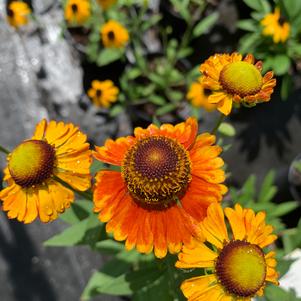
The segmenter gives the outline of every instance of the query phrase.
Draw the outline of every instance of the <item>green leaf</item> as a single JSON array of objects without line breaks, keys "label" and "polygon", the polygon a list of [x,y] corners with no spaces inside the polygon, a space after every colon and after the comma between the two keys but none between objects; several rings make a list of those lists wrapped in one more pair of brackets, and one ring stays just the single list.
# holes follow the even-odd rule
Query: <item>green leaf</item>
[{"label": "green leaf", "polygon": [[64,246],[73,246],[79,244],[82,240],[85,234],[88,221],[88,219],[85,219],[73,225],[65,230],[61,233],[56,235],[44,242],[44,246],[55,246],[59,247]]},{"label": "green leaf", "polygon": [[277,188],[273,185],[274,183],[275,176],[275,172],[274,170],[270,170],[264,179],[258,196],[258,201],[264,203],[268,202],[273,198],[277,191]]},{"label": "green leaf", "polygon": [[156,115],[159,116],[166,114],[176,109],[177,107],[177,105],[173,104],[166,104],[166,105],[156,110]]},{"label": "green leaf", "polygon": [[185,48],[183,48],[178,51],[177,56],[178,59],[185,58],[192,54],[194,51],[194,49],[189,47]]},{"label": "green leaf", "polygon": [[190,1],[188,0],[171,0],[169,1],[173,4],[175,11],[177,11],[186,22],[188,22],[191,17],[191,15],[189,11],[188,6]]},{"label": "green leaf", "polygon": [[265,294],[264,294],[267,301],[301,301],[301,298],[299,298],[297,297],[295,292],[292,290],[287,291],[279,287],[274,285],[270,285],[265,288]]},{"label": "green leaf", "polygon": [[149,100],[150,102],[160,106],[162,106],[166,104],[166,101],[164,97],[157,95],[152,95]]},{"label": "green leaf", "polygon": [[97,160],[93,160],[92,164],[90,168],[90,173],[93,175],[100,170],[104,169],[105,168],[105,164],[104,163]]},{"label": "green leaf", "polygon": [[259,12],[264,12],[266,13],[270,11],[270,7],[266,0],[243,0],[247,6],[248,5],[251,8],[258,11]]},{"label": "green leaf", "polygon": [[251,52],[250,53],[254,52],[254,50],[253,50],[256,46],[258,42],[260,39],[260,35],[257,31],[256,33],[251,33],[247,34],[240,39],[239,44],[239,51],[243,53]]},{"label": "green leaf", "polygon": [[98,66],[103,66],[113,62],[119,59],[123,56],[124,52],[124,50],[122,50],[115,48],[106,48],[102,50],[101,51],[98,56],[96,62]]},{"label": "green leaf", "polygon": [[132,68],[130,69],[125,71],[125,73],[128,79],[133,80],[140,76],[142,73],[140,69],[136,68]]},{"label": "green leaf", "polygon": [[114,105],[110,110],[110,115],[111,117],[115,117],[120,114],[120,113],[124,111],[124,109],[122,105],[118,104],[119,105]]},{"label": "green leaf", "polygon": [[124,244],[116,241],[112,239],[108,239],[100,241],[99,241],[95,244],[94,249],[94,250],[105,254],[112,255],[120,252],[124,250]]},{"label": "green leaf", "polygon": [[258,31],[258,23],[255,22],[255,21],[251,19],[246,19],[248,20],[241,20],[237,22],[237,27],[240,29],[247,31],[254,32]]},{"label": "green leaf", "polygon": [[136,271],[130,271],[131,266],[130,262],[126,262],[127,256],[131,256],[131,254],[137,259],[142,256],[136,252],[125,252],[123,257],[115,258],[104,266],[101,271],[94,273],[84,291],[82,296],[82,300],[89,300],[89,298],[98,294],[125,295],[130,295],[135,291],[139,291],[143,288],[153,284],[164,272],[164,270],[158,268],[158,266],[153,264],[151,266],[147,265],[147,267]]},{"label": "green leaf", "polygon": [[279,54],[274,57],[273,64],[273,71],[274,71],[276,75],[282,75],[288,72],[289,69],[291,64],[290,59],[287,55],[283,54]]},{"label": "green leaf", "polygon": [[166,89],[166,93],[171,102],[178,102],[184,99],[184,96],[182,92],[180,91],[168,89],[167,91]]},{"label": "green leaf", "polygon": [[149,79],[158,86],[162,88],[164,88],[166,84],[166,82],[164,78],[162,76],[155,73],[150,73],[148,76]]},{"label": "green leaf", "polygon": [[282,100],[286,100],[291,93],[293,88],[293,83],[292,76],[289,74],[284,74],[283,78],[282,76],[281,89],[281,96]]},{"label": "green leaf", "polygon": [[235,136],[236,132],[234,127],[229,123],[224,122],[222,123],[221,123],[218,129],[218,130],[221,134],[226,136],[231,137]]},{"label": "green leaf", "polygon": [[215,24],[219,17],[219,13],[215,12],[206,17],[198,23],[195,27],[193,31],[193,35],[194,37],[198,37],[203,34],[209,31],[210,28]]},{"label": "green leaf", "polygon": [[56,235],[44,242],[44,246],[55,246],[59,247],[66,246],[73,246],[83,244],[87,244],[92,246],[98,241],[107,238],[104,228],[104,224],[100,222],[95,214],[91,214],[89,217],[69,227],[59,234]]},{"label": "green leaf", "polygon": [[149,17],[144,20],[141,26],[141,31],[143,32],[147,30],[151,27],[157,24],[162,18],[163,17],[159,14],[155,14]]},{"label": "green leaf", "polygon": [[289,17],[293,19],[294,18],[298,16],[301,12],[301,1],[295,0],[282,0],[280,1],[285,10],[285,11]]},{"label": "green leaf", "polygon": [[250,175],[247,180],[244,184],[242,188],[243,194],[245,199],[246,198],[247,200],[251,200],[255,198],[255,183],[256,179],[255,175]]},{"label": "green leaf", "polygon": [[300,204],[296,201],[291,201],[289,202],[284,203],[280,204],[277,204],[272,212],[269,212],[269,215],[275,217],[279,217],[284,215],[292,211],[298,207],[299,205]]},{"label": "green leaf", "polygon": [[60,219],[72,225],[75,224],[80,221],[87,218],[93,211],[93,204],[91,201],[83,200],[78,200],[74,203],[72,203],[70,208],[66,210],[63,214],[60,215]]}]

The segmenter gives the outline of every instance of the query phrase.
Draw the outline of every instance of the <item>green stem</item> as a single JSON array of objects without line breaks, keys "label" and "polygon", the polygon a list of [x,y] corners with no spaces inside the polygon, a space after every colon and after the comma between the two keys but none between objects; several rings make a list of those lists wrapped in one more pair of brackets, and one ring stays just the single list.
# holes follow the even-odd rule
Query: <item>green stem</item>
[{"label": "green stem", "polygon": [[225,115],[221,113],[221,114],[215,126],[211,132],[211,134],[215,135],[218,129],[223,121],[225,117]]},{"label": "green stem", "polygon": [[0,145],[0,151],[6,154],[9,154],[11,152],[7,150],[7,149]]},{"label": "green stem", "polygon": [[76,190],[71,186],[67,183],[56,176],[54,176],[54,179],[58,182],[60,183],[67,188],[71,190],[79,196],[85,198],[83,199],[92,200],[92,192],[90,191],[80,191]]}]

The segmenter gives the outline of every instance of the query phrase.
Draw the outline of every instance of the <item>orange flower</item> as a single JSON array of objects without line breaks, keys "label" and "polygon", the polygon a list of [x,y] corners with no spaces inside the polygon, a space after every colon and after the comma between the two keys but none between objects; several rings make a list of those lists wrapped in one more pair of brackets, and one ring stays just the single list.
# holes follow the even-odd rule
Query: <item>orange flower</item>
[{"label": "orange flower", "polygon": [[[222,207],[218,204],[212,204],[208,209],[207,216],[201,224],[202,231],[206,239],[204,242],[194,241],[194,246],[184,246],[182,251],[179,255],[176,267],[181,268],[204,268],[208,269],[208,273],[203,276],[194,277],[186,280],[182,283],[181,288],[186,298],[190,301],[200,300],[241,301],[250,301],[255,295],[262,296],[266,282],[271,282],[278,285],[278,274],[275,269],[276,263],[275,256],[275,252],[264,253],[263,248],[272,243],[278,237],[272,233],[273,227],[265,224],[265,215],[262,211],[256,214],[250,209],[243,209],[239,204],[235,205],[235,209],[227,208],[223,211]],[[226,223],[224,219],[225,214],[232,230],[233,235],[229,237]],[[214,250],[208,247],[207,242],[215,246]]]},{"label": "orange flower", "polygon": [[112,103],[116,102],[117,98],[118,98],[119,90],[114,84],[111,80],[100,81],[98,80],[93,80],[91,84],[91,88],[89,89],[87,93],[88,95],[96,106],[101,107],[108,108],[110,107]]},{"label": "orange flower", "polygon": [[284,22],[281,17],[280,11],[281,10],[277,7],[274,12],[275,13],[270,13],[265,16],[260,22],[263,27],[263,32],[262,30],[263,35],[268,36],[272,36],[274,43],[277,43],[282,42],[282,43],[286,42],[290,34],[290,25],[288,22]]},{"label": "orange flower", "polygon": [[270,97],[276,84],[276,79],[273,79],[273,72],[268,72],[263,76],[261,75],[262,67],[262,62],[258,61],[255,65],[253,55],[249,54],[243,59],[241,54],[235,53],[231,54],[217,54],[209,58],[200,66],[200,70],[203,74],[202,81],[204,88],[209,89],[213,92],[208,98],[209,102],[217,105],[217,109],[224,114],[227,115],[232,111],[232,102],[241,103],[248,105],[254,105],[261,102],[266,102],[270,100]]},{"label": "orange flower", "polygon": [[127,29],[122,25],[118,22],[113,20],[110,20],[102,26],[100,30],[100,32],[103,44],[106,48],[111,48],[109,47],[116,48],[124,48],[127,43],[129,39],[129,35]]},{"label": "orange flower", "polygon": [[93,154],[95,158],[103,162],[122,167],[120,171],[100,171],[96,176],[96,183],[94,191],[94,211],[99,213],[99,219],[103,222],[107,222],[106,228],[107,232],[113,232],[115,240],[126,240],[125,246],[127,250],[136,247],[139,252],[144,253],[150,252],[154,249],[155,256],[162,258],[169,252],[176,253],[180,251],[183,242],[189,244],[193,236],[199,235],[198,229],[195,225],[205,217],[207,207],[213,202],[221,201],[222,195],[226,193],[227,189],[222,183],[226,177],[222,168],[223,160],[217,156],[222,152],[221,147],[215,145],[215,136],[205,133],[197,136],[197,121],[191,117],[187,121],[174,126],[170,124],[164,124],[159,128],[152,124],[146,129],[136,128],[134,132],[134,136],[122,137],[115,141],[108,139],[103,147],[97,147]]},{"label": "orange flower", "polygon": [[208,90],[204,88],[201,82],[201,76],[197,81],[192,83],[186,96],[188,100],[190,100],[192,105],[196,107],[200,107],[204,108],[207,112],[211,112],[215,110],[217,106],[214,104],[209,103],[208,98],[210,94],[211,90],[208,94]]},{"label": "orange flower", "polygon": [[67,183],[73,188],[80,191],[84,191],[89,188],[91,182],[89,169],[91,162],[91,154],[89,149],[89,145],[86,141],[86,135],[80,132],[78,128],[71,124],[58,123],[51,121],[47,124],[46,120],[42,120],[36,127],[35,133],[30,140],[25,140],[12,151],[7,157],[8,165],[4,171],[5,175],[4,180],[7,182],[8,186],[0,192],[0,198],[3,202],[3,210],[8,212],[8,217],[17,219],[26,223],[32,222],[39,215],[41,222],[48,222],[58,218],[58,213],[62,213],[65,209],[70,207],[70,203],[74,201],[74,195],[73,191],[67,188],[60,183],[61,180]]},{"label": "orange flower", "polygon": [[13,1],[8,5],[7,14],[7,20],[10,25],[16,28],[20,27],[24,25],[28,24],[29,18],[30,13],[31,15],[31,10],[27,3],[19,1]]},{"label": "orange flower", "polygon": [[91,8],[90,1],[88,0],[68,0],[65,7],[65,18],[69,24],[78,25],[80,25],[84,23],[88,20],[91,15]]}]

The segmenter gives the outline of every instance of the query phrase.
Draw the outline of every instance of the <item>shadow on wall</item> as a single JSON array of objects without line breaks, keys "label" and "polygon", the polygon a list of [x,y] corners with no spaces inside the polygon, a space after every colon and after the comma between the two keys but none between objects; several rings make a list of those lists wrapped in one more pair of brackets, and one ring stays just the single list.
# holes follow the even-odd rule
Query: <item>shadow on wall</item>
[{"label": "shadow on wall", "polygon": [[282,158],[285,153],[288,149],[288,145],[292,142],[292,139],[288,127],[288,125],[292,118],[295,118],[299,121],[301,121],[301,88],[292,94],[286,101],[282,101],[279,94],[274,94],[271,101],[267,103],[260,104],[251,109],[241,107],[237,113],[233,112],[230,117],[233,122],[245,124],[245,126],[240,132],[237,137],[240,144],[240,151],[246,154],[247,161],[251,162],[255,160],[259,154],[262,144],[263,139],[265,139],[267,146],[275,150],[279,158]]},{"label": "shadow on wall", "polygon": [[[7,276],[9,280],[9,283],[12,287],[14,298],[13,300],[20,301],[30,301],[34,300],[49,301],[56,301],[56,296],[47,276],[41,268],[32,264],[32,259],[39,254],[35,247],[23,224],[15,220],[9,220],[2,214],[2,220],[0,227],[0,254],[7,266],[8,271]],[[3,284],[0,293],[0,300],[8,300],[7,294],[6,296]],[[2,189],[2,183],[3,173],[0,171],[0,189]],[[9,237],[5,226],[1,226],[1,224],[5,223],[9,230]]]}]

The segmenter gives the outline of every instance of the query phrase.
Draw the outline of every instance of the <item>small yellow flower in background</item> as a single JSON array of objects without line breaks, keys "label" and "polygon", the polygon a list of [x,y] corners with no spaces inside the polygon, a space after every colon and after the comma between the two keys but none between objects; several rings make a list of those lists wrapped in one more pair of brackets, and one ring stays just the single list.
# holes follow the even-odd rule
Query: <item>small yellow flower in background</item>
[{"label": "small yellow flower in background", "polygon": [[263,32],[262,30],[263,35],[268,36],[272,36],[274,43],[278,43],[280,42],[285,43],[288,38],[290,34],[290,24],[287,22],[283,21],[280,13],[280,9],[277,7],[273,13],[270,13],[265,16],[261,21],[261,25],[263,26]]},{"label": "small yellow flower in background", "polygon": [[249,54],[243,59],[242,55],[237,53],[230,54],[216,54],[208,59],[199,67],[203,75],[201,82],[205,89],[209,89],[213,92],[208,98],[209,102],[217,105],[217,109],[225,115],[230,114],[233,102],[238,103],[243,103],[249,105],[254,105],[261,102],[266,102],[270,100],[270,97],[276,84],[276,79],[273,79],[273,72],[271,71],[267,72],[263,77],[261,73],[262,69],[262,62],[258,61],[255,65],[253,55]]},{"label": "small yellow flower in background", "polygon": [[90,4],[89,0],[68,0],[65,7],[65,18],[69,24],[76,24],[80,25],[86,22],[90,16],[91,15],[91,11]]},{"label": "small yellow flower in background", "polygon": [[118,22],[113,20],[110,20],[101,27],[100,31],[102,39],[103,45],[106,47],[110,47],[121,48],[125,46],[129,39],[129,35],[127,29],[122,25]]},{"label": "small yellow flower in background", "polygon": [[201,107],[205,109],[206,111],[210,112],[214,111],[217,107],[216,104],[212,104],[208,102],[208,97],[211,93],[211,91],[204,88],[204,87],[201,83],[201,76],[197,81],[192,83],[186,96],[193,106],[197,107]]},{"label": "small yellow flower in background", "polygon": [[105,10],[109,8],[117,2],[117,0],[97,0],[97,3],[101,6],[103,10]]},{"label": "small yellow flower in background", "polygon": [[62,180],[67,183],[73,188],[80,191],[85,191],[91,186],[91,179],[89,170],[91,163],[91,153],[89,149],[89,145],[86,141],[87,137],[76,127],[72,124],[65,124],[62,122],[49,121],[43,120],[36,126],[35,134],[29,140],[25,140],[12,151],[7,157],[8,165],[4,171],[4,179],[9,185],[0,192],[0,198],[3,202],[3,210],[8,212],[8,217],[17,219],[26,223],[30,223],[38,217],[43,222],[48,222],[57,218],[58,214],[69,208],[74,199],[74,193],[60,183],[58,179]]},{"label": "small yellow flower in background", "polygon": [[92,100],[95,105],[100,107],[109,108],[112,103],[116,102],[119,92],[119,90],[114,84],[111,80],[100,81],[98,80],[93,80],[91,86],[91,87],[88,91],[88,95]]},{"label": "small yellow flower in background", "polygon": [[[204,242],[195,241],[194,248],[184,246],[178,257],[176,267],[181,268],[208,268],[208,274],[196,277],[186,280],[182,283],[181,288],[186,298],[191,301],[195,300],[244,301],[250,301],[255,295],[262,296],[267,281],[278,285],[278,274],[275,269],[276,263],[275,256],[275,252],[271,251],[266,254],[263,249],[277,239],[277,235],[272,234],[273,227],[265,224],[265,213],[261,212],[255,214],[253,210],[249,209],[243,209],[238,203],[234,209],[228,208],[224,209],[218,204],[212,204],[208,209],[207,216],[201,224],[201,229],[206,239]],[[225,214],[232,230],[232,235],[229,237],[225,219]],[[207,246],[207,242],[215,246],[214,250]]]},{"label": "small yellow flower in background", "polygon": [[220,202],[227,189],[222,183],[225,179],[225,174],[221,167],[225,164],[219,155],[223,149],[215,144],[215,136],[208,133],[198,134],[198,127],[197,120],[191,117],[185,121],[174,126],[170,124],[164,124],[159,127],[152,124],[145,129],[139,127],[134,130],[134,136],[120,137],[116,140],[108,139],[102,147],[95,147],[94,158],[100,161],[120,167],[121,171],[106,170],[97,172],[93,198],[95,207],[93,211],[99,213],[99,218],[102,222],[106,222],[106,231],[113,234],[115,239],[119,241],[125,240],[125,249],[130,250],[136,247],[137,251],[141,253],[148,253],[154,251],[155,256],[159,258],[165,257],[167,252],[178,253],[183,243],[189,244],[193,238],[200,234],[199,227],[194,226],[204,219],[209,205],[213,202]]},{"label": "small yellow flower in background", "polygon": [[7,11],[7,20],[10,25],[16,28],[27,24],[29,20],[29,15],[31,14],[31,10],[27,3],[18,1],[14,1],[9,4]]}]

